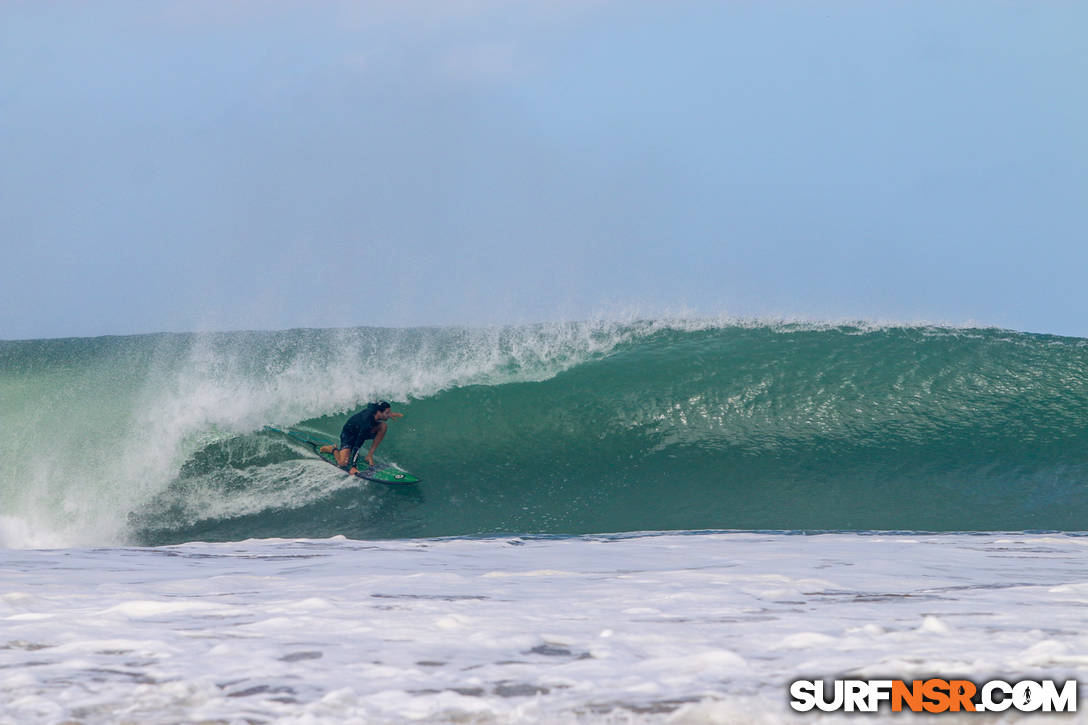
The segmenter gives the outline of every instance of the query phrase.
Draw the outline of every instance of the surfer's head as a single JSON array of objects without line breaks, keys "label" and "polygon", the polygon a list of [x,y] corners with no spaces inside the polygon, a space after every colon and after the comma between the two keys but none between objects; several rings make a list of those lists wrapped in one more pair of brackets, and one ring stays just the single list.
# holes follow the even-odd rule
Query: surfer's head
[{"label": "surfer's head", "polygon": [[391,407],[389,403],[385,401],[380,401],[376,403],[376,418],[379,420],[387,420],[390,416],[390,409]]}]

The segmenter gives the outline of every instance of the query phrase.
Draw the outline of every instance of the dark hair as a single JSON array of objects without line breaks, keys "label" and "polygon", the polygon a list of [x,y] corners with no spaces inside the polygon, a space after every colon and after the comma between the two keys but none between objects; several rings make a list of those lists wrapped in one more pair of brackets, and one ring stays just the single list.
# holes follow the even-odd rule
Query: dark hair
[{"label": "dark hair", "polygon": [[389,409],[391,407],[389,403],[385,401],[380,401],[376,403],[377,411],[382,412]]}]

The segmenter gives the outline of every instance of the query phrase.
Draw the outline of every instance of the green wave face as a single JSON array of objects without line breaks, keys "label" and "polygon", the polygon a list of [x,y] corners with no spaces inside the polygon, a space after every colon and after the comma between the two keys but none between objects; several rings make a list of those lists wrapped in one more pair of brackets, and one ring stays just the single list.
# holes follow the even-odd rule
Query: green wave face
[{"label": "green wave face", "polygon": [[[708,529],[1084,530],[1088,512],[1088,346],[1081,340],[999,331],[937,328],[689,323],[640,323],[625,325],[574,325],[498,330],[302,331],[174,340],[169,344],[126,338],[116,344],[157,349],[134,366],[142,393],[126,404],[152,400],[189,422],[169,432],[169,466],[139,468],[110,435],[102,434],[98,467],[120,473],[88,485],[117,493],[111,516],[124,538],[145,543],[283,536],[378,537]],[[257,432],[264,424],[293,425],[333,437],[355,406],[372,397],[389,397],[407,417],[391,424],[381,453],[425,480],[404,490],[352,482],[280,436]],[[49,495],[73,497],[66,484],[54,484]],[[12,373],[8,344],[5,385],[18,388]],[[78,377],[88,362],[75,354],[71,373]]]}]

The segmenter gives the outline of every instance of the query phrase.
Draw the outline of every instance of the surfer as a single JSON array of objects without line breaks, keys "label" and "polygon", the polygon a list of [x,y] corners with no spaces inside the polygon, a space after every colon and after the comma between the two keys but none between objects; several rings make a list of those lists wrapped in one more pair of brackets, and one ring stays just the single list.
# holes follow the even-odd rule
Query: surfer
[{"label": "surfer", "polygon": [[319,450],[323,453],[331,453],[340,467],[353,475],[359,471],[354,464],[359,451],[366,440],[374,439],[365,459],[368,465],[374,466],[373,455],[386,434],[387,425],[386,421],[392,418],[400,418],[404,415],[392,411],[388,402],[380,401],[370,404],[358,413],[349,418],[342,428],[339,448],[329,445],[324,446]]}]

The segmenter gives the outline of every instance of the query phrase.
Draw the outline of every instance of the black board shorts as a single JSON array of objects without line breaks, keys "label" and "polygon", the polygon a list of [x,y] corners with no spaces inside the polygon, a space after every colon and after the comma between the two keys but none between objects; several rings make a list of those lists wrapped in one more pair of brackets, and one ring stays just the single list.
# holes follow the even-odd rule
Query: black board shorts
[{"label": "black board shorts", "polygon": [[366,429],[353,425],[350,420],[342,430],[340,436],[340,449],[346,448],[350,450],[352,460],[365,441],[373,438],[379,428],[376,424],[373,428]]}]

